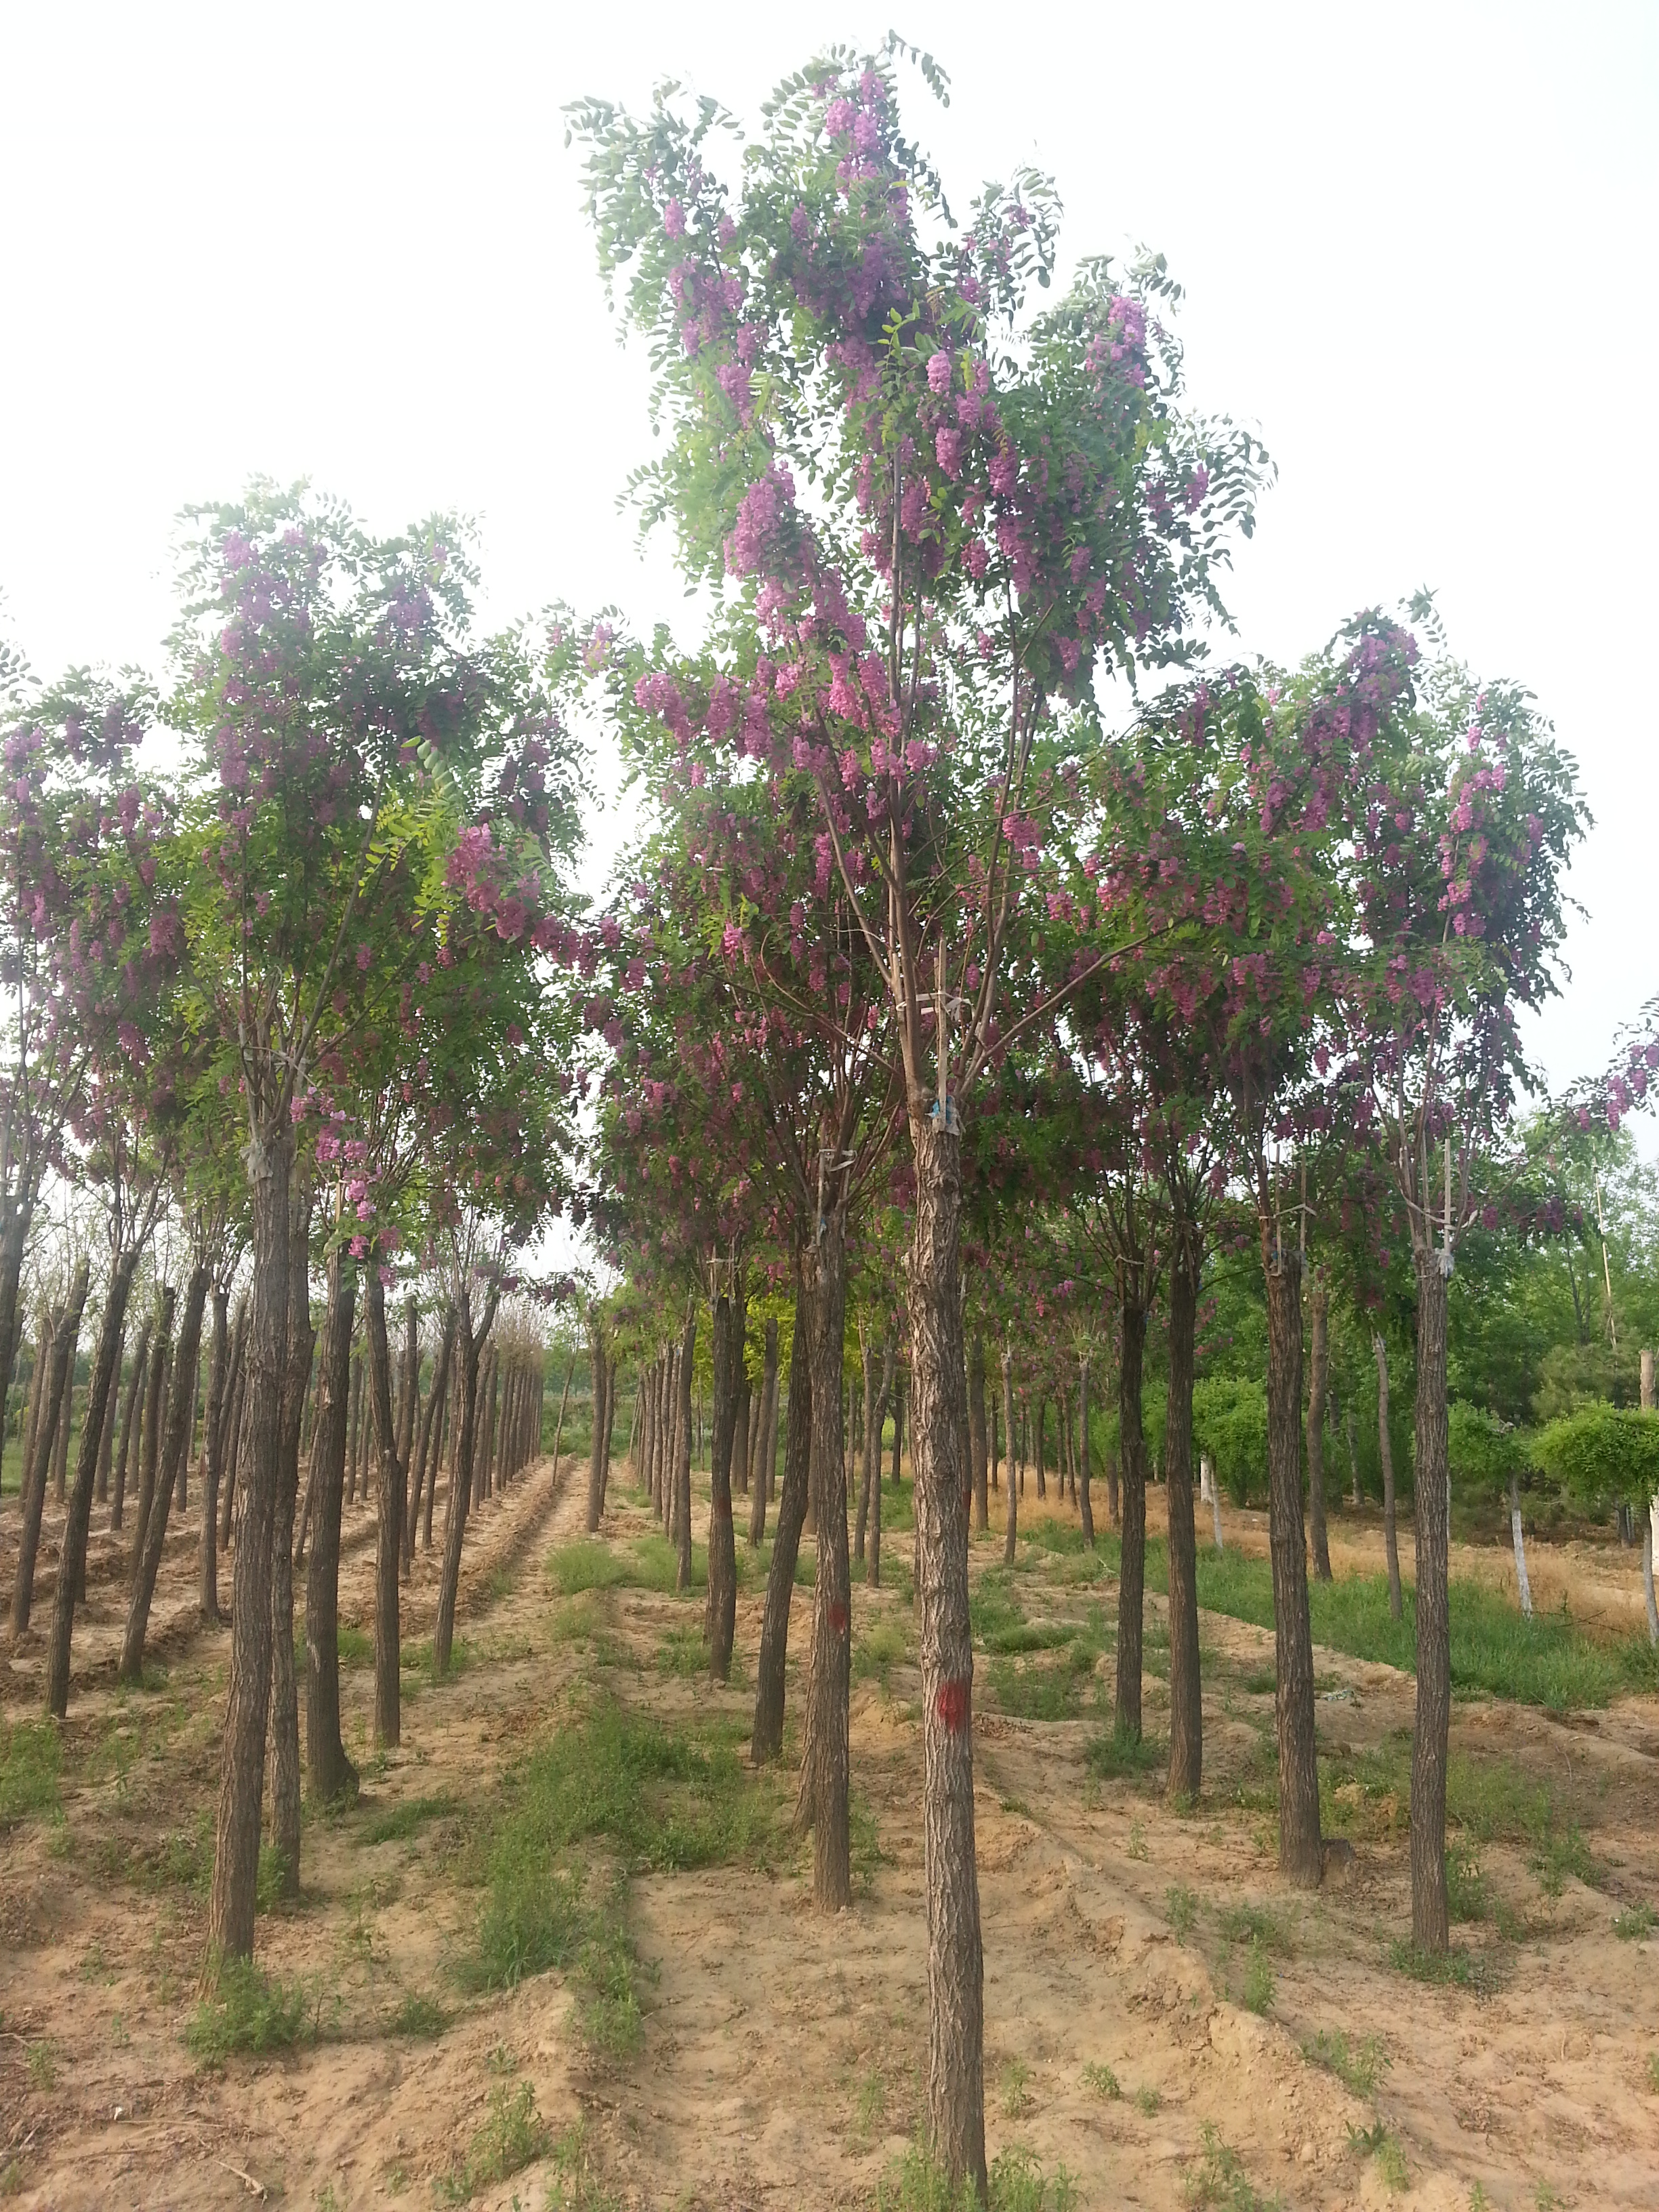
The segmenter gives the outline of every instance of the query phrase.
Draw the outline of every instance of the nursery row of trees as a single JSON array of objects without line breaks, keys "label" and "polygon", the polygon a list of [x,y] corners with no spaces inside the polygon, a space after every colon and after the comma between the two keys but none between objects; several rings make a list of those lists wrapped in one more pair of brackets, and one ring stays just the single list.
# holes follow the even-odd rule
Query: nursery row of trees
[{"label": "nursery row of trees", "polygon": [[[1322,1876],[1303,1467],[1321,1567],[1324,1414],[1354,1329],[1405,1326],[1413,1375],[1418,1723],[1411,1787],[1415,1940],[1444,1949],[1449,1387],[1459,1254],[1522,1249],[1577,1221],[1528,1155],[1515,1110],[1531,1082],[1519,1025],[1555,986],[1564,877],[1587,817],[1576,774],[1528,695],[1449,655],[1431,604],[1358,614],[1297,668],[1224,661],[1208,649],[1225,623],[1218,592],[1271,466],[1255,438],[1188,406],[1171,316],[1180,297],[1162,261],[1086,259],[1053,292],[1058,200],[1034,171],[988,187],[960,223],[903,129],[896,75],[902,57],[833,52],[781,87],[735,180],[716,156],[735,127],[717,106],[665,91],[636,119],[598,102],[573,114],[603,275],[652,362],[659,459],[632,481],[707,612],[699,640],[632,637],[618,616],[477,639],[459,532],[438,519],[395,539],[308,495],[259,490],[192,517],[170,690],[82,675],[42,694],[20,678],[0,794],[9,999],[0,1180],[0,1357],[9,1381],[23,1328],[31,1243],[44,1196],[72,1185],[88,1258],[42,1339],[23,1514],[38,1503],[81,1314],[96,1284],[98,1325],[59,1592],[73,1592],[141,1258],[165,1218],[189,1250],[181,1299],[128,1362],[191,1374],[211,1304],[203,1495],[233,1492],[233,1634],[210,1934],[222,1955],[250,1949],[265,1749],[275,1728],[297,1778],[289,1661],[295,1546],[307,1540],[307,1671],[328,1675],[343,1471],[362,1419],[375,1461],[381,1611],[394,1622],[398,1580],[448,1423],[452,1480],[436,1652],[451,1635],[464,1519],[500,1340],[501,1419],[524,1450],[540,1390],[514,1382],[501,1302],[530,1285],[526,1249],[556,1212],[594,1233],[618,1289],[589,1304],[597,1525],[622,1367],[635,1373],[634,1457],[691,1569],[690,1443],[701,1334],[710,1385],[708,1632],[716,1676],[729,1666],[736,1585],[732,1487],[763,1527],[782,1429],[753,1751],[781,1747],[789,1594],[803,1530],[817,1531],[801,1804],[814,1833],[814,1885],[826,1910],[850,1897],[848,1831],[852,1564],[880,1575],[880,1513],[869,1488],[900,1357],[915,1482],[935,2146],[983,2190],[982,1968],[974,1847],[969,1524],[987,1522],[993,1444],[1006,1460],[1024,1408],[1038,1467],[1056,1407],[1056,1465],[1093,1540],[1097,1476],[1121,1535],[1115,1719],[1140,1729],[1150,1341],[1160,1379],[1172,1635],[1170,1788],[1195,1792],[1201,1776],[1194,1440],[1229,1407],[1199,1386],[1246,1371],[1224,1309],[1248,1271],[1262,1412],[1276,1618],[1281,1866],[1305,1884]],[[582,763],[570,732],[602,720],[630,772],[641,826],[604,911],[572,894]],[[193,1391],[142,1385],[143,1557],[184,1475]],[[176,773],[141,768],[138,743],[156,723],[178,733]],[[395,1740],[396,1660],[377,1692],[377,1727]],[[325,1794],[345,1765],[321,1728]]]}]

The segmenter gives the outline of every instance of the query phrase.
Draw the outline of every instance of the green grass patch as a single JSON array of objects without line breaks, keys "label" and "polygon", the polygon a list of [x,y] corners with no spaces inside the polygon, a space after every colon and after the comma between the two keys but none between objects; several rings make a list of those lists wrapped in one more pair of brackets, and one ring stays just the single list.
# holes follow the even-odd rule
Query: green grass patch
[{"label": "green grass patch", "polygon": [[1304,2057],[1336,2075],[1352,2094],[1368,2099],[1375,2094],[1382,2076],[1391,2063],[1378,2038],[1371,2035],[1355,2042],[1345,2031],[1321,2030],[1302,2044]]},{"label": "green grass patch", "polygon": [[265,1974],[248,1960],[223,1960],[215,1978],[212,1992],[200,2002],[185,2030],[185,2044],[200,2063],[218,2065],[236,2053],[263,2054],[318,2039],[320,2007],[301,1984]]},{"label": "green grass patch", "polygon": [[1084,2067],[1082,2073],[1083,2085],[1093,2094],[1107,2100],[1116,2100],[1122,2095],[1118,2078],[1111,2067],[1103,2063],[1091,2063]]},{"label": "green grass patch", "polygon": [[887,1688],[892,1668],[907,1662],[909,1648],[902,1628],[894,1621],[877,1621],[861,1633],[854,1643],[851,1656],[852,1676],[854,1680],[875,1679]]},{"label": "green grass patch", "polygon": [[1196,2212],[1275,2212],[1285,2201],[1279,2194],[1265,2196],[1255,2188],[1240,2159],[1224,2142],[1212,2124],[1205,2123],[1202,2130],[1202,2155],[1195,2165],[1189,2166],[1183,2179],[1183,2191],[1188,2205]]},{"label": "green grass patch", "polygon": [[387,2023],[386,2033],[432,2041],[442,2036],[450,2023],[452,2015],[442,2005],[430,1996],[413,1992],[406,1994]]},{"label": "green grass patch", "polygon": [[[1013,2143],[992,2160],[988,2173],[988,2212],[1075,2212],[1079,2202],[1076,2183],[1062,2163],[1048,2174],[1030,2148]],[[917,2142],[877,2182],[876,2212],[979,2212],[978,2200],[969,2180],[953,2190],[943,2168],[926,2142]]]},{"label": "green grass patch", "polygon": [[453,1815],[461,1809],[459,1801],[448,1791],[409,1799],[374,1813],[367,1820],[355,1838],[358,1845],[365,1847],[411,1838],[434,1820]]},{"label": "green grass patch", "polygon": [[1275,1955],[1289,1956],[1292,1948],[1290,1934],[1284,1923],[1267,1908],[1246,1904],[1224,1909],[1218,1916],[1218,1927],[1224,1940],[1231,1943],[1254,1944]]},{"label": "green grass patch", "polygon": [[1085,1754],[1087,1771],[1098,1778],[1112,1780],[1142,1778],[1162,1770],[1167,1765],[1168,1746],[1164,1741],[1143,1735],[1138,1736],[1114,1729],[1103,1732],[1089,1743]]},{"label": "green grass patch", "polygon": [[532,2084],[522,2081],[515,2085],[500,2084],[491,2091],[488,2112],[464,2160],[458,2160],[434,2185],[438,2202],[453,2205],[465,2204],[484,2189],[505,2180],[544,2155],[551,2146],[551,2136],[538,2110]]},{"label": "green grass patch", "polygon": [[709,1662],[709,1650],[701,1626],[688,1623],[673,1625],[659,1644],[654,1657],[657,1671],[682,1679],[693,1679],[708,1672]]},{"label": "green grass patch", "polygon": [[1450,1947],[1443,1954],[1421,1950],[1406,1939],[1396,1939],[1389,1945],[1388,1959],[1396,1971],[1427,1985],[1466,1989],[1479,1994],[1488,1994],[1494,1984],[1490,1965],[1475,1954],[1457,1947]]},{"label": "green grass patch", "polygon": [[1654,1930],[1656,1917],[1653,1908],[1644,1900],[1617,1913],[1613,1919],[1613,1930],[1618,1940],[1632,1942],[1644,1940]]},{"label": "green grass patch", "polygon": [[0,1833],[30,1816],[61,1814],[60,1789],[61,1744],[55,1721],[22,1721],[9,1728],[0,1720]]},{"label": "green grass patch", "polygon": [[1185,1942],[1195,1926],[1198,1911],[1198,1902],[1194,1891],[1184,1886],[1176,1885],[1166,1889],[1165,1902],[1166,1921],[1179,1941]]},{"label": "green grass patch", "polygon": [[1364,2129],[1350,2126],[1348,2132],[1349,2148],[1358,2157],[1374,2157],[1380,2179],[1391,2191],[1399,2192],[1409,2186],[1409,2173],[1402,2148],[1384,2122],[1378,2121]]},{"label": "green grass patch", "polygon": [[621,1552],[595,1539],[583,1539],[556,1548],[547,1559],[545,1572],[557,1594],[569,1597],[586,1591],[640,1584],[638,1565],[630,1553]]},{"label": "green grass patch", "polygon": [[1073,1717],[1080,1709],[1083,1686],[1092,1675],[1097,1654],[1086,1641],[1078,1638],[1060,1658],[1050,1662],[1008,1657],[991,1659],[988,1668],[990,1687],[1001,1711],[1012,1717],[1051,1723]]}]

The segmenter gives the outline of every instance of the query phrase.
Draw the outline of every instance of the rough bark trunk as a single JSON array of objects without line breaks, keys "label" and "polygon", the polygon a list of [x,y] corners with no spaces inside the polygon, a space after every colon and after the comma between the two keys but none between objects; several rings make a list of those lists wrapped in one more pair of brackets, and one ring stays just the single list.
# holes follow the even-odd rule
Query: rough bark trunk
[{"label": "rough bark trunk", "polygon": [[987,1380],[983,1334],[975,1330],[969,1349],[968,1382],[975,1523],[975,1531],[985,1532],[988,1528],[988,1453],[986,1401]]},{"label": "rough bark trunk", "polygon": [[714,1301],[712,1317],[714,1383],[710,1464],[710,1493],[705,1624],[712,1680],[723,1683],[729,1678],[735,1626],[736,1568],[731,1482],[744,1321],[741,1290],[735,1298],[724,1288]]},{"label": "rough bark trunk", "polygon": [[809,1484],[817,1525],[817,1565],[799,1820],[811,1824],[814,1839],[814,1899],[819,1911],[836,1911],[851,1901],[849,1814],[850,1564],[848,1559],[842,1389],[846,1281],[845,1203],[832,1203],[820,1218],[816,1242],[808,1253],[811,1423]]},{"label": "rough bark trunk", "polygon": [[290,1899],[299,1895],[301,1858],[301,1776],[297,1680],[294,1652],[293,1528],[298,1490],[299,1447],[314,1345],[308,1301],[308,1253],[312,1192],[307,1176],[296,1165],[290,1176],[287,1331],[279,1406],[277,1480],[271,1555],[272,1667],[269,1744],[271,1838],[277,1862],[279,1894]]},{"label": "rough bark trunk", "polygon": [[783,1476],[778,1499],[777,1527],[769,1568],[757,1671],[757,1695],[750,1758],[756,1765],[776,1759],[781,1752],[785,1704],[785,1674],[791,1601],[800,1537],[805,1522],[809,1485],[811,1429],[811,1386],[810,1377],[810,1317],[804,1255],[796,1254],[796,1297],[788,1381],[788,1401]]},{"label": "rough bark trunk", "polygon": [[338,1566],[350,1388],[350,1346],[355,1327],[357,1267],[336,1248],[329,1255],[326,1319],[313,1446],[315,1492],[314,1527],[307,1569],[306,1635],[307,1770],[313,1799],[324,1804],[356,1795],[359,1776],[344,1747],[341,1733],[338,1660]]},{"label": "rough bark trunk", "polygon": [[252,1205],[253,1267],[246,1363],[244,1441],[239,1449],[231,1658],[209,1920],[210,1954],[221,1959],[252,1955],[266,1732],[271,1673],[271,1580],[280,1450],[279,1426],[289,1310],[289,1190],[294,1156],[291,1134],[254,1132],[247,1149]]},{"label": "rough bark trunk", "polygon": [[[164,1549],[169,1512],[175,1494],[178,1467],[186,1455],[194,1407],[189,1393],[183,1389],[174,1391],[169,1408],[164,1452],[157,1473],[141,1553],[137,1566],[118,1672],[119,1680],[134,1684],[142,1680],[143,1656],[149,1613]],[[186,1290],[175,1357],[177,1373],[188,1376],[199,1350],[201,1325],[210,1276],[206,1262],[198,1261],[192,1270]]]},{"label": "rough bark trunk", "polygon": [[1170,1736],[1167,1788],[1171,1797],[1196,1800],[1202,1779],[1202,1717],[1196,1573],[1196,1547],[1192,1474],[1192,1416],[1199,1267],[1189,1231],[1178,1228],[1172,1253],[1170,1279],[1169,1361],[1164,1452],[1168,1528],[1168,1572],[1170,1650]]},{"label": "rough bark trunk", "polygon": [[1395,1478],[1389,1415],[1389,1380],[1386,1345],[1379,1332],[1373,1336],[1378,1387],[1378,1438],[1382,1480],[1384,1533],[1391,1614],[1395,1620],[1402,1618],[1403,1602],[1399,1568]]},{"label": "rough bark trunk", "polygon": [[771,1460],[775,1449],[778,1385],[778,1327],[775,1316],[768,1320],[766,1331],[762,1403],[755,1468],[751,1475],[749,1542],[756,1548],[763,1541],[772,1479]]},{"label": "rough bark trunk", "polygon": [[238,1446],[246,1399],[246,1360],[250,1301],[246,1293],[239,1302],[233,1331],[228,1401],[225,1408],[222,1462],[222,1492],[219,1510],[219,1550],[222,1555],[230,1544],[238,1457]]},{"label": "rough bark trunk", "polygon": [[21,1492],[21,1518],[11,1617],[13,1639],[20,1638],[28,1629],[32,1609],[33,1587],[50,1464],[55,1450],[58,1425],[65,1415],[65,1382],[70,1376],[88,1282],[88,1265],[83,1259],[77,1267],[67,1304],[53,1332],[50,1363],[44,1377],[41,1410],[33,1448],[25,1468]]},{"label": "rough bark trunk", "polygon": [[[1003,1558],[1005,1565],[1012,1565],[1016,1554],[1018,1531],[1018,1486],[1014,1475],[1011,1442],[1010,1453],[1010,1480],[1006,1486],[1006,1506]],[[1014,1423],[1012,1354],[1005,1350],[1001,1360],[1005,1432],[1012,1441],[1014,1433]]]},{"label": "rough bark trunk", "polygon": [[405,1470],[400,1461],[392,1393],[391,1359],[385,1315],[384,1293],[378,1267],[371,1262],[368,1273],[366,1312],[371,1407],[378,1455],[374,1664],[374,1741],[380,1748],[394,1748],[400,1743],[400,1580]]},{"label": "rough bark trunk", "polygon": [[63,1410],[54,1444],[52,1463],[52,1492],[55,1503],[61,1506],[65,1503],[67,1455],[73,1426],[75,1395],[74,1383],[75,1358],[78,1354],[78,1343],[64,1381]]},{"label": "rough bark trunk", "polygon": [[675,1470],[675,1531],[678,1552],[676,1587],[682,1591],[690,1588],[692,1562],[692,1539],[690,1520],[690,1477],[693,1450],[693,1386],[696,1319],[694,1307],[688,1316],[679,1357],[679,1404],[677,1419],[677,1455]]},{"label": "rough bark trunk", "polygon": [[1322,1877],[1313,1672],[1302,1499],[1302,1341],[1300,1255],[1293,1248],[1263,1255],[1267,1302],[1267,1428],[1271,1556],[1275,1621],[1280,1872],[1295,1884],[1316,1887]]},{"label": "rough bark trunk", "polygon": [[218,1560],[217,1535],[219,1501],[223,1469],[224,1416],[230,1352],[228,1286],[213,1285],[213,1317],[209,1393],[204,1419],[204,1455],[199,1559],[198,1607],[203,1620],[216,1627],[222,1624],[218,1596]]},{"label": "rough bark trunk", "polygon": [[606,1396],[606,1361],[601,1326],[597,1314],[590,1318],[589,1331],[593,1412],[586,1523],[589,1534],[598,1531],[602,1510],[603,1414]]},{"label": "rough bark trunk", "polygon": [[1119,1403],[1122,1510],[1117,1630],[1114,1729],[1117,1735],[1138,1743],[1142,1735],[1142,1681],[1146,1529],[1146,1510],[1142,1403],[1146,1312],[1139,1285],[1126,1270],[1120,1282],[1121,1343]]},{"label": "rough bark trunk", "polygon": [[136,1249],[120,1254],[115,1263],[101,1321],[74,1486],[70,1495],[58,1573],[46,1667],[46,1709],[61,1720],[67,1712],[74,1609],[82,1577],[97,1468],[102,1448],[106,1410],[115,1396],[121,1343],[128,1299],[140,1252]]},{"label": "rough bark trunk", "polygon": [[1081,1526],[1085,1540],[1092,1548],[1096,1540],[1091,1489],[1091,1452],[1089,1416],[1089,1360],[1084,1358],[1079,1362],[1079,1497]]},{"label": "rough bark trunk", "polygon": [[146,1529],[153,1503],[156,1467],[160,1451],[162,1410],[171,1346],[169,1343],[177,1293],[171,1286],[161,1292],[141,1422],[139,1481],[130,1573],[135,1583],[144,1549]]},{"label": "rough bark trunk", "polygon": [[148,1317],[143,1322],[121,1414],[120,1442],[116,1457],[108,1526],[111,1533],[120,1533],[122,1527],[130,1455],[136,1416],[148,1370],[151,1324]]},{"label": "rough bark trunk", "polygon": [[1328,1367],[1328,1290],[1321,1269],[1314,1269],[1310,1279],[1310,1364],[1306,1432],[1310,1532],[1313,1569],[1316,1578],[1328,1583],[1332,1580],[1325,1509],[1323,1445]]},{"label": "rough bark trunk", "polygon": [[918,1547],[923,1730],[924,1884],[927,1900],[930,2018],[927,2100],[932,2142],[953,2189],[967,2180],[982,2200],[987,2193],[983,2100],[983,1965],[975,1844],[972,1735],[973,1665],[968,1591],[968,1516],[964,1509],[967,1416],[960,1293],[961,1139],[956,1132],[918,1117],[912,1121],[916,1179],[908,1287],[911,1346],[913,1456]]},{"label": "rough bark trunk", "polygon": [[1422,1248],[1416,1252],[1417,1340],[1414,1490],[1416,1693],[1410,1801],[1410,1858],[1412,1873],[1413,1945],[1421,1952],[1443,1955],[1448,1945],[1445,1824],[1449,1706],[1449,1445],[1447,1394],[1447,1279],[1437,1251]]}]

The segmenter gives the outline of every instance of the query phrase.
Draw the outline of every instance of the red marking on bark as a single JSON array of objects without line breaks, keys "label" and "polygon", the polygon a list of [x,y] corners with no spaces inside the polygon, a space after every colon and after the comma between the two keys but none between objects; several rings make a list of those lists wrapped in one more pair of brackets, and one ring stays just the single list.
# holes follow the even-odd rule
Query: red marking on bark
[{"label": "red marking on bark", "polygon": [[827,1618],[831,1630],[837,1634],[846,1632],[849,1621],[848,1607],[838,1602],[833,1602],[828,1607]]},{"label": "red marking on bark", "polygon": [[934,1710],[947,1729],[955,1734],[966,1725],[969,1712],[970,1684],[967,1679],[945,1680],[935,1692]]}]

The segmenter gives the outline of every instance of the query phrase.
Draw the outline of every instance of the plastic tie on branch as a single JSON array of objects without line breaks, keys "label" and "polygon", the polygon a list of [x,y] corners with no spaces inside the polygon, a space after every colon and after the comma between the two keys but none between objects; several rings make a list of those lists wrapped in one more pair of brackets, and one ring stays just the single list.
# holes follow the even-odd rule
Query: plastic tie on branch
[{"label": "plastic tie on branch", "polygon": [[1439,1273],[1443,1279],[1449,1279],[1455,1271],[1455,1257],[1452,1250],[1444,1244],[1437,1249],[1436,1256]]},{"label": "plastic tie on branch", "polygon": [[933,1127],[947,1134],[957,1135],[960,1133],[961,1126],[953,1097],[948,1096],[942,1100],[935,1100],[930,1109],[929,1120]]}]

